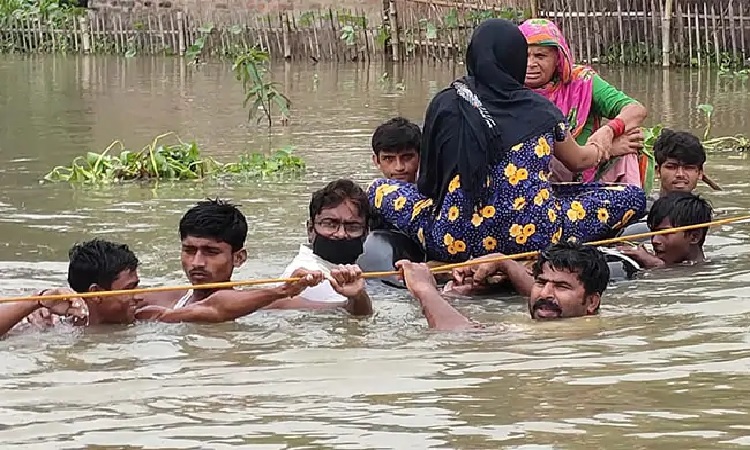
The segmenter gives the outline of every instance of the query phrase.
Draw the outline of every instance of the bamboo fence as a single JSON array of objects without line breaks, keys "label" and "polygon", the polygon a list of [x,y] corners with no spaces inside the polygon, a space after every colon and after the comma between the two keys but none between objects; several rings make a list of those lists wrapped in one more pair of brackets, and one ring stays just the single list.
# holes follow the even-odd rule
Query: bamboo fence
[{"label": "bamboo fence", "polygon": [[181,11],[153,11],[145,9],[126,12],[104,10],[90,11],[79,17],[69,17],[54,22],[36,19],[0,19],[0,51],[27,53],[60,52],[105,53],[140,55],[174,54],[200,56],[233,55],[245,48],[258,46],[274,58],[343,60],[358,61],[376,57],[383,45],[378,45],[378,33],[383,27],[369,27],[365,14],[357,11],[335,11],[331,9],[318,11],[294,12],[282,12],[275,15],[261,15],[246,11],[236,11],[231,14],[197,18]]},{"label": "bamboo fence", "polygon": [[746,0],[719,0],[709,1],[687,0],[540,0],[540,16],[554,20],[563,31],[577,61],[629,64],[645,64],[709,66],[736,66],[746,64],[750,51],[750,3]]},{"label": "bamboo fence", "polygon": [[242,11],[198,17],[182,11],[139,9],[130,11],[90,10],[79,16],[57,17],[53,20],[40,17],[0,18],[0,51],[27,53],[63,52],[82,53],[108,53],[133,55],[178,54],[198,58],[218,55],[231,56],[250,46],[258,46],[269,52],[272,58],[303,61],[450,60],[461,58],[472,31],[483,20],[490,17],[503,17],[519,22],[532,16],[545,17],[555,21],[566,35],[576,60],[582,62],[632,65],[645,64],[742,67],[750,55],[750,0],[494,0],[490,2],[438,0],[383,0],[383,14],[373,19],[360,10],[340,10],[290,11],[267,14]]}]

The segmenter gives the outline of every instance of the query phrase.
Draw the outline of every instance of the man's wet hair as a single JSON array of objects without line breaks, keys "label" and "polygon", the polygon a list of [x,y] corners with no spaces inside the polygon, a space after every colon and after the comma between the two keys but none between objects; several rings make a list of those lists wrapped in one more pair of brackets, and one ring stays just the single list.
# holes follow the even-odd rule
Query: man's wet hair
[{"label": "man's wet hair", "polygon": [[229,244],[234,252],[243,248],[246,240],[248,228],[245,216],[235,205],[217,198],[198,202],[196,206],[189,209],[181,219],[179,225],[180,240],[184,240],[188,236],[211,239]]},{"label": "man's wet hair", "polygon": [[324,209],[335,208],[347,200],[351,201],[357,208],[359,215],[365,219],[365,224],[368,224],[370,220],[370,208],[368,198],[366,193],[358,184],[351,180],[347,179],[339,179],[331,182],[321,189],[314,192],[309,205],[309,216],[311,224],[315,219]]},{"label": "man's wet hair", "polygon": [[653,149],[657,165],[662,165],[670,158],[676,160],[682,164],[689,165],[694,165],[702,168],[706,160],[706,154],[705,149],[698,137],[688,132],[680,131],[674,131],[668,128],[664,128],[654,144]]},{"label": "man's wet hair", "polygon": [[567,242],[562,242],[550,246],[541,252],[533,267],[533,276],[535,280],[542,272],[544,265],[549,264],[555,271],[565,271],[576,273],[584,288],[586,295],[597,294],[602,295],[608,286],[610,275],[610,271],[604,254],[592,246],[585,246],[577,243]]},{"label": "man's wet hair", "polygon": [[76,244],[69,250],[68,285],[75,291],[79,293],[87,292],[94,283],[105,289],[111,289],[113,283],[124,270],[137,270],[139,263],[137,258],[127,245],[103,240],[96,239]]},{"label": "man's wet hair", "polygon": [[418,153],[420,152],[421,138],[421,131],[418,125],[402,117],[395,117],[377,127],[372,137],[372,149],[374,154],[378,156],[381,151],[390,151],[398,153],[410,150],[414,150]]},{"label": "man's wet hair", "polygon": [[[652,230],[659,226],[665,219],[668,219],[672,227],[679,227],[702,224],[711,222],[713,217],[713,209],[710,203],[706,200],[695,194],[684,192],[672,192],[654,201],[647,218],[647,225]],[[701,233],[701,238],[698,245],[703,245],[708,231],[708,226],[694,230]]]}]

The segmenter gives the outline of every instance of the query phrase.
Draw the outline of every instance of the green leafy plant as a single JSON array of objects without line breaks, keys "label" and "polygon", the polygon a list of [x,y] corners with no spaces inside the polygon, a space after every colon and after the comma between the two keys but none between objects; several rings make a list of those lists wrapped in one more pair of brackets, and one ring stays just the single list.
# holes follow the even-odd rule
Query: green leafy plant
[{"label": "green leafy plant", "polygon": [[240,160],[235,163],[228,163],[221,166],[221,172],[226,174],[243,175],[249,175],[265,178],[273,175],[288,174],[300,174],[306,167],[304,161],[299,157],[293,154],[293,147],[287,146],[270,155],[266,155],[259,153],[254,153],[240,156]]},{"label": "green leafy plant", "polygon": [[[465,12],[464,15],[465,20],[477,24],[485,20],[493,18],[500,18],[517,22],[521,22],[531,17],[530,11],[518,8],[506,7],[498,10],[494,9],[488,10],[470,10]],[[447,21],[446,24],[452,22],[452,20],[446,16]]]},{"label": "green leafy plant", "polygon": [[85,10],[75,5],[71,5],[70,2],[55,0],[0,0],[0,19],[9,18],[20,19],[45,18],[52,21],[62,19],[74,14],[82,14]]},{"label": "green leafy plant", "polygon": [[386,45],[386,43],[390,40],[391,36],[389,27],[382,26],[378,26],[376,36],[375,38],[377,45],[382,46]]},{"label": "green leafy plant", "polygon": [[[639,151],[648,158],[652,167],[656,165],[656,160],[653,148],[657,138],[661,135],[664,127],[660,124],[653,127],[643,127],[642,129],[644,136],[644,147]],[[654,170],[647,170],[644,181],[643,186],[642,186],[645,192],[650,192],[653,187],[654,181]]]},{"label": "green leafy plant", "polygon": [[351,25],[358,28],[363,29],[367,27],[367,20],[366,16],[360,15],[355,15],[348,12],[340,11],[337,15],[339,24],[344,25]]},{"label": "green leafy plant", "polygon": [[438,35],[438,28],[436,24],[426,19],[420,19],[419,22],[420,28],[425,28],[425,36],[427,40],[433,40],[437,39]]},{"label": "green leafy plant", "polygon": [[392,80],[390,74],[387,72],[383,72],[378,79],[378,84],[382,90],[387,91],[403,92],[407,89],[404,81],[400,81]]},{"label": "green leafy plant", "polygon": [[705,104],[701,104],[696,107],[699,111],[703,112],[706,118],[706,127],[704,131],[703,138],[704,141],[708,140],[711,132],[712,126],[712,120],[714,108],[712,105]]},{"label": "green leafy plant", "polygon": [[344,41],[347,46],[352,46],[356,44],[357,35],[357,31],[354,25],[346,25],[341,28],[341,34],[340,38]]},{"label": "green leafy plant", "polygon": [[[742,134],[738,134],[733,136],[711,137],[713,112],[714,112],[714,106],[707,104],[702,104],[697,106],[698,110],[704,113],[706,120],[706,125],[703,132],[702,141],[703,146],[707,149],[719,149],[743,151],[750,150],[750,138]],[[664,128],[662,124],[657,124],[655,127],[643,127],[644,137],[644,149],[652,150],[655,142],[661,134]]]},{"label": "green leafy plant", "polygon": [[644,136],[644,148],[649,150],[653,149],[655,142],[661,134],[664,128],[662,124],[658,124],[653,127],[644,127],[642,128]]},{"label": "green leafy plant", "polygon": [[750,77],[750,69],[731,69],[731,66],[727,65],[721,65],[719,71],[719,76],[726,78],[730,78],[735,79],[741,81],[747,81]]},{"label": "green leafy plant", "polygon": [[59,0],[0,0],[0,29],[5,30],[0,35],[0,52],[11,52],[20,50],[14,36],[19,29],[28,26],[23,23],[37,22],[41,29],[36,35],[35,39],[29,41],[27,50],[42,52],[55,50],[63,53],[72,49],[76,37],[71,34],[58,34],[54,36],[52,30],[59,29],[70,29],[77,18],[85,13],[85,9],[77,6],[78,2]]},{"label": "green leafy plant", "polygon": [[[463,15],[465,21],[474,25],[477,25],[485,20],[495,18],[502,18],[520,23],[524,20],[531,17],[530,12],[525,10],[511,7],[507,7],[500,9],[492,9],[484,10],[474,9],[466,11]],[[424,30],[426,40],[430,41],[438,39],[440,30],[452,30],[460,28],[459,15],[457,9],[451,7],[446,14],[439,18],[437,22],[424,18],[418,20],[419,29]],[[413,36],[413,31],[408,29],[403,33],[409,37]],[[411,52],[407,45],[407,54]]]},{"label": "green leafy plant", "polygon": [[[70,166],[57,166],[44,176],[44,181],[53,182],[67,182],[75,184],[97,184],[130,181],[166,180],[174,181],[185,180],[198,180],[214,176],[241,176],[253,178],[265,178],[270,176],[299,175],[305,170],[305,162],[294,154],[290,146],[269,155],[254,153],[240,156],[239,161],[223,164],[210,157],[202,155],[199,146],[194,142],[186,143],[171,132],[156,137],[152,142],[139,151],[128,150],[121,141],[114,141],[101,153],[88,152],[85,156],[76,157]],[[171,143],[164,143],[164,139],[172,137]]]},{"label": "green leafy plant", "polygon": [[337,16],[339,23],[341,26],[341,32],[340,39],[344,41],[347,46],[355,46],[358,42],[358,35],[359,31],[367,28],[367,21],[365,16],[354,15],[346,12],[339,12]]},{"label": "green leafy plant", "polygon": [[191,60],[189,64],[195,64],[199,62],[202,54],[207,43],[208,38],[214,29],[214,25],[210,23],[206,25],[198,28],[200,35],[185,51],[185,57]]},{"label": "green leafy plant", "polygon": [[745,151],[750,149],[750,139],[746,136],[742,134],[738,134],[733,136],[726,136],[711,138],[712,125],[712,121],[714,109],[713,105],[702,104],[697,106],[698,110],[704,113],[706,120],[706,126],[703,135],[703,146],[709,149],[720,149],[741,150]]},{"label": "green leafy plant", "polygon": [[[289,118],[291,103],[288,97],[277,89],[278,83],[267,81],[265,76],[268,74],[269,54],[254,46],[236,57],[232,70],[236,76],[237,80],[241,81],[245,97],[242,106],[246,108],[250,105],[248,112],[248,120],[253,120],[260,108],[263,112],[270,128],[273,124],[272,113],[272,108],[274,104],[278,107],[282,117],[282,123],[286,124]],[[264,117],[258,117],[256,123],[260,123]]]},{"label": "green leafy plant", "polygon": [[312,11],[304,11],[300,16],[297,22],[301,27],[309,27],[314,25],[315,23],[315,13]]},{"label": "green leafy plant", "polygon": [[459,25],[458,11],[453,7],[443,18],[443,23],[446,28],[451,29],[458,29]]}]

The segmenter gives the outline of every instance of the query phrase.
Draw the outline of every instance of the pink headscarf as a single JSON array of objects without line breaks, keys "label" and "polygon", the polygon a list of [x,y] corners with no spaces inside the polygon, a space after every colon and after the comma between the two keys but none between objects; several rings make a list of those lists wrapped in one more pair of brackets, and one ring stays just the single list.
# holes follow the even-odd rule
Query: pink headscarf
[{"label": "pink headscarf", "polygon": [[[563,113],[568,120],[572,135],[575,139],[581,134],[591,111],[592,102],[594,70],[587,66],[575,65],[568,44],[558,27],[551,21],[544,19],[528,19],[519,28],[526,38],[528,45],[535,45],[556,47],[558,51],[558,65],[556,73],[551,82],[535,91],[552,101]],[[601,176],[600,181],[618,182],[641,186],[642,180],[638,155],[625,155],[614,160],[611,165]],[[562,163],[553,158],[551,165],[553,177],[560,181],[572,181],[573,175]],[[598,170],[596,166],[583,172],[583,182],[595,181]],[[593,130],[600,128],[600,117],[594,117]]]},{"label": "pink headscarf", "polygon": [[[558,51],[557,68],[556,74],[548,84],[541,88],[534,90],[553,102],[563,113],[569,121],[572,137],[577,138],[582,131],[591,110],[593,87],[593,76],[595,72],[589,67],[574,64],[568,44],[558,27],[551,21],[544,19],[528,19],[519,28],[526,38],[529,45],[534,45],[556,47]],[[594,123],[596,129],[599,123]]]}]

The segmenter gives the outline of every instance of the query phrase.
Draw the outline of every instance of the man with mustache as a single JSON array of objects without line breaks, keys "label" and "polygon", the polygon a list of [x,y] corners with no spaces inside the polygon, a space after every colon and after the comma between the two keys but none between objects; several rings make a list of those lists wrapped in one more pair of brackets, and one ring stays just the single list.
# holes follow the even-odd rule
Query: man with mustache
[{"label": "man with mustache", "polygon": [[[538,320],[579,317],[598,314],[602,295],[607,287],[610,275],[605,256],[595,248],[574,243],[559,243],[551,246],[541,253],[530,274],[522,264],[511,260],[483,263],[454,271],[454,279],[460,283],[481,283],[488,277],[498,272],[505,273],[519,293],[526,296],[530,314],[533,319]],[[401,270],[408,289],[420,303],[430,328],[447,331],[454,331],[476,328],[477,324],[471,321],[449,304],[437,289],[435,279],[426,264],[399,260],[397,267]],[[482,258],[501,256],[494,254]]]}]

